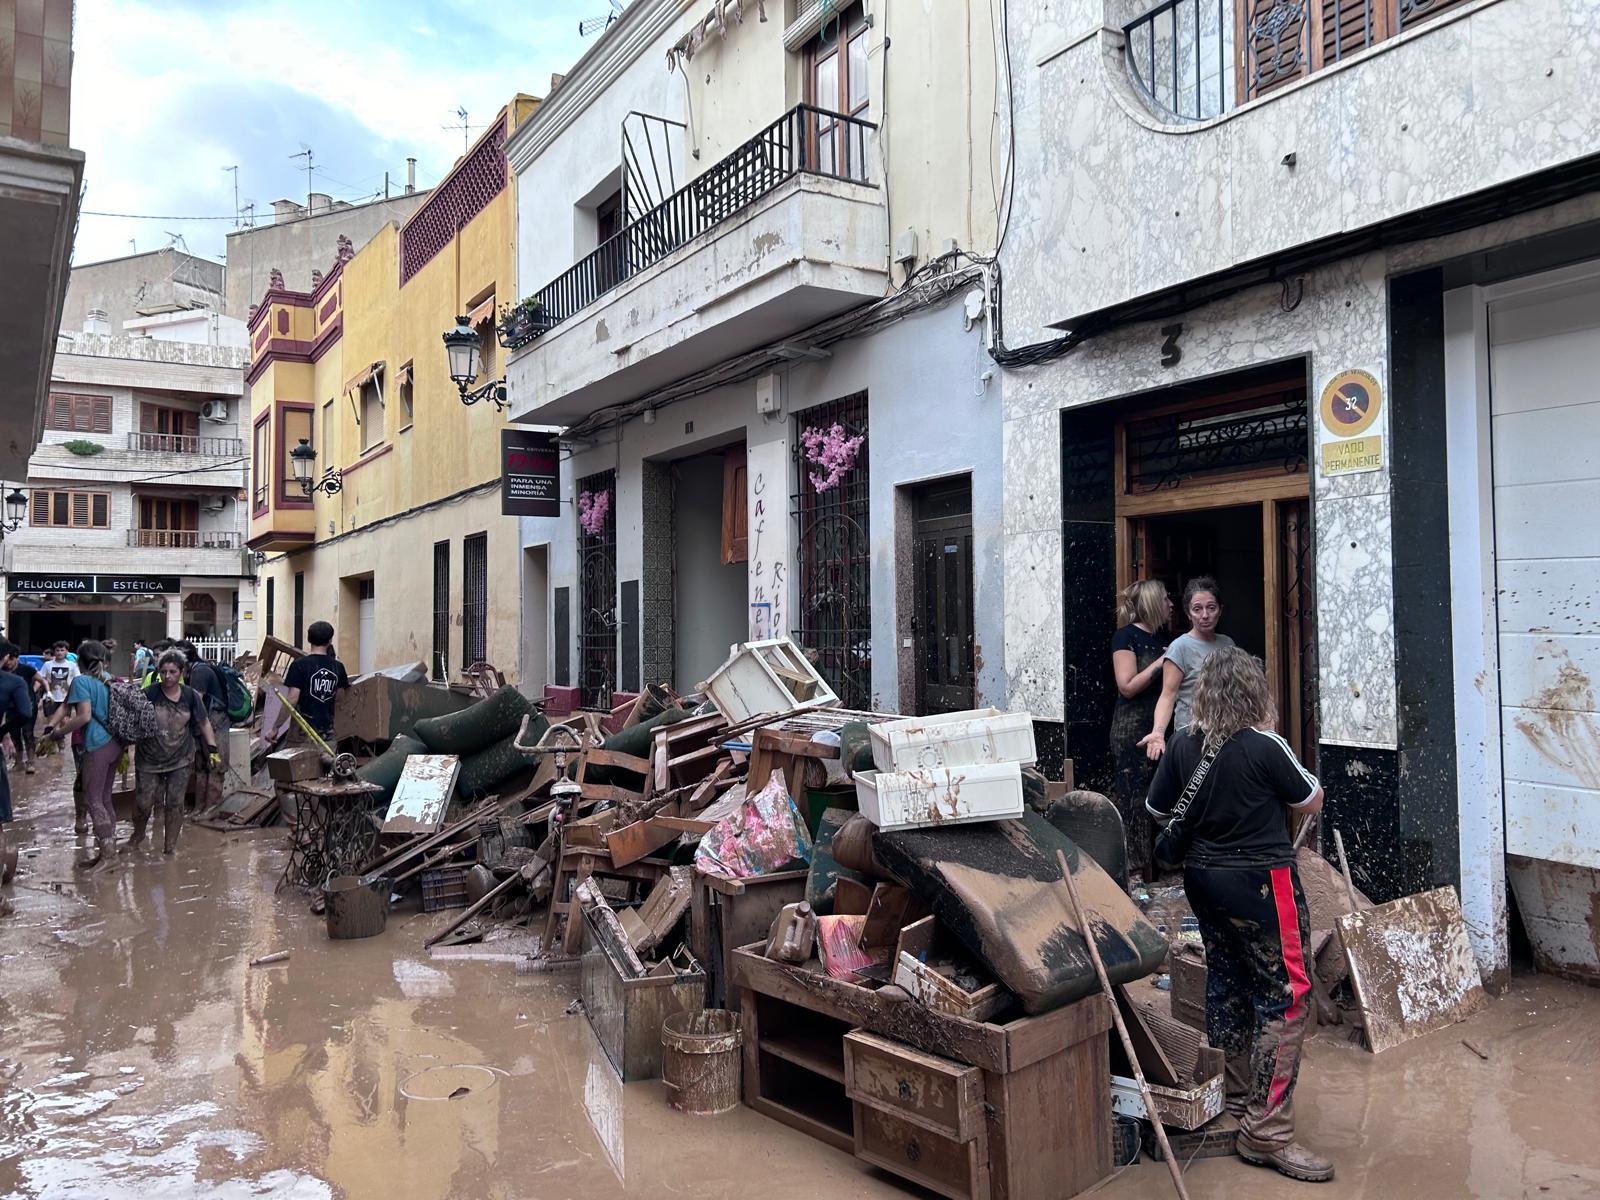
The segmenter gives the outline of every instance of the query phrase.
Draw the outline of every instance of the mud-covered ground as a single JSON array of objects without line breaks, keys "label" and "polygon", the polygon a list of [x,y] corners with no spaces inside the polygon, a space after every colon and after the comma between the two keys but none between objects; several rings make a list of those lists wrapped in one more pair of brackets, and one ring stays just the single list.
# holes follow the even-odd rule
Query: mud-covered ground
[{"label": "mud-covered ground", "polygon": [[[352,1197],[356,1200],[685,1196],[742,1200],[917,1195],[848,1157],[745,1109],[707,1120],[671,1111],[659,1082],[620,1086],[581,1015],[566,1015],[578,976],[518,976],[508,964],[430,959],[420,945],[440,916],[396,914],[380,938],[330,943],[301,896],[272,894],[283,859],[281,829],[228,835],[190,827],[174,860],[149,850],[89,879],[75,871],[70,799],[59,758],[32,777],[13,775],[24,874],[8,889],[18,912],[0,920],[0,1197],[126,1200]],[[1299,1092],[1302,1136],[1339,1163],[1333,1185],[1300,1185],[1232,1158],[1192,1164],[1191,1195],[1239,1200],[1298,1195],[1369,1200],[1600,1197],[1600,991],[1527,977],[1471,1022],[1375,1057],[1321,1035],[1311,1042]],[[1098,1197],[1157,1197],[1173,1194],[1164,1166],[1144,1160],[1097,1190]],[[250,969],[251,957],[287,949],[289,963]],[[1486,1062],[1460,1043],[1465,1036],[1490,1056]]]}]

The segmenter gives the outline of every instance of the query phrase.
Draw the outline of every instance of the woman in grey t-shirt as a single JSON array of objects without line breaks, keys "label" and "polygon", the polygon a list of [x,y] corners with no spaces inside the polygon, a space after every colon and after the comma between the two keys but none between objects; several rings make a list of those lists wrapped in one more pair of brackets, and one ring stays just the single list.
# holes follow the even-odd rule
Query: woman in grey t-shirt
[{"label": "woman in grey t-shirt", "polygon": [[1191,624],[1190,630],[1172,641],[1165,652],[1162,691],[1156,706],[1152,731],[1138,742],[1151,760],[1158,760],[1166,750],[1166,730],[1172,725],[1181,730],[1192,722],[1191,705],[1199,665],[1217,651],[1234,645],[1233,639],[1216,631],[1222,610],[1217,582],[1208,575],[1189,580],[1184,590],[1183,608]]}]

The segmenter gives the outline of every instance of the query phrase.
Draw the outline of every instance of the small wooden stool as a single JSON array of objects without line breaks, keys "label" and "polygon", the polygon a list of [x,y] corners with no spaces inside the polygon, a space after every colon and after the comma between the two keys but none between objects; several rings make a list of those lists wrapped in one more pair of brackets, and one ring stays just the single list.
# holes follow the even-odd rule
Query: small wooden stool
[{"label": "small wooden stool", "polygon": [[574,956],[581,950],[582,922],[574,892],[579,883],[588,878],[625,880],[630,886],[630,899],[636,900],[669,870],[670,862],[660,858],[645,858],[621,867],[613,865],[609,851],[603,847],[567,847],[563,846],[554,877],[545,932],[541,944],[547,957],[551,952],[558,918],[566,918],[561,942],[563,955]]}]

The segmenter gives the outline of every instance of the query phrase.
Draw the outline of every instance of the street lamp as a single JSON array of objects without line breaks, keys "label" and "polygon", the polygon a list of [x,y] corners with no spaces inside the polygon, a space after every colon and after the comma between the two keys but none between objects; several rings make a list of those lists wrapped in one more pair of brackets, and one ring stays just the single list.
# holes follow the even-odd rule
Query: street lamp
[{"label": "street lamp", "polygon": [[455,328],[446,331],[442,336],[447,352],[450,378],[457,384],[463,405],[471,406],[482,400],[490,400],[498,410],[504,410],[508,405],[504,378],[490,382],[475,390],[468,391],[481,371],[481,338],[477,331],[471,327],[468,316],[458,316]]},{"label": "street lamp", "polygon": [[328,495],[337,494],[342,488],[342,473],[335,468],[329,467],[320,480],[313,481],[312,476],[316,455],[307,438],[300,438],[297,445],[290,451],[290,455],[294,477],[304,495],[311,496],[314,492],[321,491]]},{"label": "street lamp", "polygon": [[14,532],[23,524],[28,503],[27,495],[19,487],[12,490],[5,498],[4,503],[6,516],[0,523],[0,538],[6,532]]}]

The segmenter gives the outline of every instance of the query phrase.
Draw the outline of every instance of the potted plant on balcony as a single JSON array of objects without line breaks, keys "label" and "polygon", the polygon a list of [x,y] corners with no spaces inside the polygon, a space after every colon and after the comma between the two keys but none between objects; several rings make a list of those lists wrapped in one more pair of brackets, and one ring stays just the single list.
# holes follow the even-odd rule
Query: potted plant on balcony
[{"label": "potted plant on balcony", "polygon": [[515,349],[535,339],[550,327],[545,318],[543,301],[535,296],[527,296],[515,304],[503,307],[497,329],[498,339],[505,349]]}]

